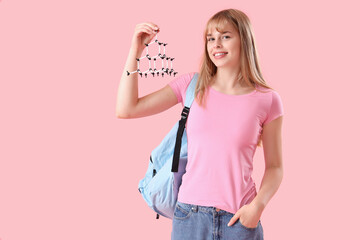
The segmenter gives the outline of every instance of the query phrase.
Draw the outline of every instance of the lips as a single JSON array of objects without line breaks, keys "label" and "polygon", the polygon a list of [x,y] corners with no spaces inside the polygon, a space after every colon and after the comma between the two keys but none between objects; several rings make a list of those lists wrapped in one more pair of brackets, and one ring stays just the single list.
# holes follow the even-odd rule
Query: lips
[{"label": "lips", "polygon": [[215,54],[222,53],[228,54],[226,53],[228,52],[216,52],[212,55],[215,56]]}]

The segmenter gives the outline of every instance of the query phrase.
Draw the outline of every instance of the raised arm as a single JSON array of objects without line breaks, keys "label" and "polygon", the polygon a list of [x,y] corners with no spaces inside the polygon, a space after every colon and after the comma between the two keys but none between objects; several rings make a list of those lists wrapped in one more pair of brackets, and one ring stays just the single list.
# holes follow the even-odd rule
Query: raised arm
[{"label": "raised arm", "polygon": [[138,73],[127,75],[127,70],[132,71],[133,69],[137,69],[137,63],[136,58],[141,57],[142,52],[145,47],[145,43],[149,43],[156,33],[154,31],[157,25],[150,23],[143,23],[136,25],[136,27],[129,53],[119,85],[118,89],[116,107],[116,118],[136,118],[143,117],[159,113],[173,106],[178,103],[177,97],[169,85],[167,85],[161,89],[140,98],[138,98]]}]

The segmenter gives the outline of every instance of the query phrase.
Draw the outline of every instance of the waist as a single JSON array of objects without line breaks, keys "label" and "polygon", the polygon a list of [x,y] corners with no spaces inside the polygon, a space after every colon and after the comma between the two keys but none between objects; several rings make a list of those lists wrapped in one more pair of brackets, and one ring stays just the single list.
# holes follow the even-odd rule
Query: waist
[{"label": "waist", "polygon": [[206,206],[194,204],[185,203],[183,202],[177,201],[177,204],[185,208],[185,209],[189,209],[195,212],[200,211],[206,213],[210,213],[214,214],[214,213],[218,215],[233,215],[233,213],[226,211],[216,207],[210,206]]}]

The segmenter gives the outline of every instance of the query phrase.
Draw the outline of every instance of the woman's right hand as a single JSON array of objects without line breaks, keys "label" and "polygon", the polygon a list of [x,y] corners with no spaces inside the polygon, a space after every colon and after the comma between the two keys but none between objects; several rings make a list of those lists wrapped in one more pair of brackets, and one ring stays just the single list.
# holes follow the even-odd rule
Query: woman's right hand
[{"label": "woman's right hand", "polygon": [[150,22],[145,22],[147,23],[141,23],[136,25],[134,34],[132,40],[131,48],[133,48],[133,49],[141,54],[143,50],[146,46],[144,45],[150,43],[153,38],[160,30],[158,26],[157,25]]}]

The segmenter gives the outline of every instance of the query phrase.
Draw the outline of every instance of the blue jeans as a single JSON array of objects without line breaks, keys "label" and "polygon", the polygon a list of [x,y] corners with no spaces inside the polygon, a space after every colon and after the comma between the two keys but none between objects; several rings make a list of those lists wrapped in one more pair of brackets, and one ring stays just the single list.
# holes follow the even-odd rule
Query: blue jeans
[{"label": "blue jeans", "polygon": [[229,227],[227,224],[234,215],[235,214],[213,207],[203,206],[184,203],[177,201],[173,218],[172,225],[171,240],[263,240],[263,229],[260,220],[259,221],[256,228],[249,228],[241,224],[239,219]]}]

